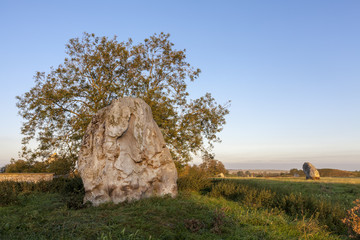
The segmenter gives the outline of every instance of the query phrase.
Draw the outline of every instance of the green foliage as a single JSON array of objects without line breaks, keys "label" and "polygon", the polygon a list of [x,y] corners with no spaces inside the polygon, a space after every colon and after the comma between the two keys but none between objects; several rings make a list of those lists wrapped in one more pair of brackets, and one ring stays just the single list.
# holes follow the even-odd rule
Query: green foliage
[{"label": "green foliage", "polygon": [[209,157],[205,157],[209,155],[205,155],[203,158],[203,163],[198,166],[196,165],[191,166],[186,164],[183,168],[178,169],[179,175],[178,182],[178,189],[182,191],[186,190],[187,191],[203,191],[207,189],[211,184],[211,178],[221,173],[225,173],[227,172],[223,164],[219,161]]},{"label": "green foliage", "polygon": [[5,182],[0,182],[0,206],[4,206],[18,203],[18,196],[19,192],[17,184],[16,184],[13,182],[3,181]]},{"label": "green foliage", "polygon": [[192,166],[186,165],[182,171],[180,172],[179,177],[177,182],[179,191],[199,191],[203,190],[207,188],[211,185],[211,181],[208,173],[199,167],[195,165]]},{"label": "green foliage", "polygon": [[199,166],[199,168],[206,172],[211,176],[213,177],[221,173],[225,174],[227,173],[227,169],[226,171],[225,167],[221,161],[213,159],[213,157],[208,155],[209,154],[205,154],[203,157],[203,161]]},{"label": "green foliage", "polygon": [[[47,158],[54,152],[58,153],[60,157],[73,160],[73,165],[76,160],[82,137],[93,115],[100,109],[109,105],[113,99],[121,97],[136,97],[141,98],[151,107],[154,119],[160,128],[175,160],[181,163],[188,162],[191,158],[191,153],[206,151],[205,144],[211,147],[214,142],[219,141],[217,134],[225,123],[225,116],[228,112],[228,104],[222,105],[216,103],[210,92],[197,99],[188,99],[187,84],[199,76],[200,70],[192,67],[186,60],[185,50],[176,50],[173,43],[169,41],[169,34],[156,34],[135,45],[131,39],[126,42],[118,42],[116,38],[97,37],[93,34],[85,33],[81,39],[77,38],[70,39],[66,47],[67,57],[61,65],[51,69],[48,74],[38,72],[35,76],[35,86],[23,95],[17,97],[18,101],[19,114],[25,119],[21,131],[24,136],[23,141],[24,146],[23,155],[25,159]],[[36,150],[27,149],[26,145],[34,138],[39,144]]]},{"label": "green foliage", "polygon": [[73,171],[74,168],[72,159],[71,159],[67,157],[56,157],[53,161],[49,162],[47,162],[46,171],[50,173],[54,173],[56,175],[64,175],[68,174]]},{"label": "green foliage", "polygon": [[5,172],[8,173],[43,173],[47,172],[49,173],[53,173],[56,175],[65,175],[70,173],[73,172],[73,162],[71,159],[64,157],[59,157],[56,155],[55,156],[51,158],[51,161],[47,160],[48,161],[34,161],[16,160],[12,159],[10,164],[6,165]]},{"label": "green foliage", "polygon": [[225,197],[229,199],[234,201],[238,201],[246,205],[254,207],[269,207],[272,200],[275,194],[269,190],[263,189],[259,190],[245,185],[238,184],[234,182],[226,180],[222,180],[220,181],[215,181],[213,185],[211,186],[210,190],[209,195],[213,197]]},{"label": "green foliage", "polygon": [[6,165],[5,172],[8,173],[35,173],[46,172],[46,167],[44,162],[40,162],[34,161],[33,162],[22,160],[16,160],[12,159],[10,164]]},{"label": "green foliage", "polygon": [[84,207],[83,203],[82,203],[85,192],[81,178],[77,177],[72,178],[57,178],[52,181],[41,181],[37,183],[28,182],[24,182],[4,181],[0,182],[0,206],[4,206],[19,203],[19,197],[33,193],[59,193],[63,198],[64,202],[66,202],[70,208],[78,209]]}]

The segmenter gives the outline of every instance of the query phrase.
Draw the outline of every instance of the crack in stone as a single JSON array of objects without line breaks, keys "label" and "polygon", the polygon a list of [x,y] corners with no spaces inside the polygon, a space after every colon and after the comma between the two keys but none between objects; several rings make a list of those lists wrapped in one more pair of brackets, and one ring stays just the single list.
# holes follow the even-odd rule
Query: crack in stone
[{"label": "crack in stone", "polygon": [[132,118],[135,116],[132,114],[131,113],[128,121],[128,126],[126,130],[119,136],[115,139],[118,140],[123,136],[126,134],[130,127],[130,122],[131,124]]}]

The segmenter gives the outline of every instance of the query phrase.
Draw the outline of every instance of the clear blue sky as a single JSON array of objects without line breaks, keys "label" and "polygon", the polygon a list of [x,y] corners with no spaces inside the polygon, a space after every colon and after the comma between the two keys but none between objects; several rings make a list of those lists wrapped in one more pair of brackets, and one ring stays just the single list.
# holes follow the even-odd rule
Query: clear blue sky
[{"label": "clear blue sky", "polygon": [[163,32],[170,33],[176,48],[182,49],[186,48],[189,62],[203,71],[200,78],[190,85],[191,96],[197,97],[208,91],[221,103],[232,100],[228,122],[220,136],[224,142],[215,146],[216,157],[231,168],[255,168],[280,169],[301,168],[303,161],[310,161],[319,168],[360,169],[360,1],[354,0],[340,1],[323,0],[281,1],[256,0],[240,1],[167,1],[11,1],[1,0],[0,5],[0,78],[1,82],[0,95],[1,110],[0,127],[0,166],[5,164],[21,150],[20,135],[21,118],[17,114],[15,96],[23,94],[33,86],[33,76],[36,71],[49,71],[49,67],[61,64],[65,56],[65,45],[71,37],[79,37],[85,32],[109,36],[117,35],[119,40],[127,40],[130,36],[136,43],[155,33]]}]

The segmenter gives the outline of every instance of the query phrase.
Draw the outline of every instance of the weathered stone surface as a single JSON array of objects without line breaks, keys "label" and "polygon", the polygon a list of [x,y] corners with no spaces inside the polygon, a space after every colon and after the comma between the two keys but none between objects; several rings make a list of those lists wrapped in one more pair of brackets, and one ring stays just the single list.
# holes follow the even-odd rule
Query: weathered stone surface
[{"label": "weathered stone surface", "polygon": [[94,116],[88,127],[83,139],[83,144],[79,154],[78,168],[86,191],[84,201],[89,201],[96,205],[111,201],[115,203],[126,201],[137,200],[155,195],[160,196],[168,194],[174,197],[177,193],[177,171],[169,150],[167,148],[160,130],[153,119],[151,109],[143,100],[136,98],[121,98],[113,101],[109,106],[102,109]]},{"label": "weathered stone surface", "polygon": [[314,165],[313,165],[309,162],[305,162],[303,165],[303,170],[306,176],[306,179],[311,179],[316,180],[320,179],[320,175],[318,171],[315,167]]}]

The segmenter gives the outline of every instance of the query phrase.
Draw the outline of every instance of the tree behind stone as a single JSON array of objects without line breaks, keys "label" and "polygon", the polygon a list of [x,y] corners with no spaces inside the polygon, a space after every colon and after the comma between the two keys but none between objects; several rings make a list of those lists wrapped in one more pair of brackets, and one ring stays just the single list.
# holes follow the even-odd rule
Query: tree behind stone
[{"label": "tree behind stone", "polygon": [[[115,38],[97,37],[93,34],[85,33],[82,39],[76,38],[70,40],[66,47],[67,58],[56,68],[52,68],[48,74],[37,72],[35,76],[35,86],[23,95],[17,97],[18,101],[19,114],[25,119],[21,130],[23,135],[23,157],[28,160],[41,159],[46,159],[56,151],[62,159],[72,159],[74,167],[83,134],[93,115],[100,109],[109,105],[113,99],[130,96],[142,98],[151,107],[154,119],[160,128],[175,160],[179,164],[187,162],[191,159],[191,153],[207,152],[205,145],[211,148],[213,143],[221,140],[217,136],[225,123],[225,116],[228,112],[228,102],[224,105],[217,104],[209,92],[197,99],[189,99],[187,89],[188,82],[193,81],[199,76],[200,70],[192,67],[186,60],[185,50],[175,50],[169,39],[169,34],[156,34],[135,46],[130,38],[128,42],[118,42]],[[36,149],[28,149],[28,143],[34,139],[39,143]]]}]

